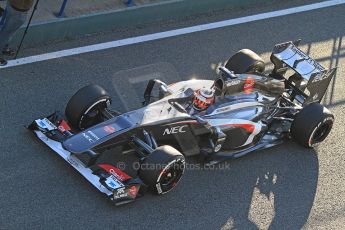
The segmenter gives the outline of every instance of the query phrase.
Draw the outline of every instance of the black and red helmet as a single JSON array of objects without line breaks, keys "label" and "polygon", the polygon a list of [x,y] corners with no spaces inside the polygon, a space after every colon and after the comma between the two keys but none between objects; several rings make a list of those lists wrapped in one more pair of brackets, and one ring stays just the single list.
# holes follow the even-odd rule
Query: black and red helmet
[{"label": "black and red helmet", "polygon": [[214,103],[215,99],[214,90],[212,89],[200,89],[195,92],[193,103],[193,108],[197,110],[206,110],[210,105]]}]

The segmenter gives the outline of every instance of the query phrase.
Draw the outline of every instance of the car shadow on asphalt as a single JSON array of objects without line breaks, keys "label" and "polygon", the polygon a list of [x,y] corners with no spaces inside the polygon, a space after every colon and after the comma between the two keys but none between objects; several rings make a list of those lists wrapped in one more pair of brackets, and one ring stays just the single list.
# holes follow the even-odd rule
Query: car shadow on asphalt
[{"label": "car shadow on asphalt", "polygon": [[[147,228],[157,228],[157,226],[169,226],[166,228],[211,229],[219,228],[232,229],[300,229],[306,222],[313,204],[317,186],[319,166],[316,150],[306,149],[289,140],[282,145],[261,151],[255,152],[241,158],[226,161],[213,167],[205,167],[196,159],[187,159],[187,167],[184,177],[178,186],[171,192],[162,196],[146,194],[135,203],[115,208],[108,201],[104,208],[115,215],[121,212],[131,213],[131,209],[141,210],[143,214],[150,216],[150,222],[145,224]],[[140,218],[131,218],[132,224],[140,226]]]}]

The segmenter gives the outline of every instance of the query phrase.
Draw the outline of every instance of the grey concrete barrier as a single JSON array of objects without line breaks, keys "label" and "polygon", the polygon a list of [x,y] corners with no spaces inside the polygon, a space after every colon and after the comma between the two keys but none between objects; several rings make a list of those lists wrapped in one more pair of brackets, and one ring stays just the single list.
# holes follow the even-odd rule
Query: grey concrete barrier
[{"label": "grey concrete barrier", "polygon": [[[110,11],[101,13],[97,13],[78,17],[58,19],[31,25],[25,41],[25,46],[30,46],[56,40],[70,39],[89,34],[111,31],[115,29],[131,26],[135,26],[158,21],[183,17],[224,9],[240,7],[249,7],[275,0],[173,0],[158,3]],[[24,30],[24,27],[14,37],[13,43],[17,43],[22,35]]]}]

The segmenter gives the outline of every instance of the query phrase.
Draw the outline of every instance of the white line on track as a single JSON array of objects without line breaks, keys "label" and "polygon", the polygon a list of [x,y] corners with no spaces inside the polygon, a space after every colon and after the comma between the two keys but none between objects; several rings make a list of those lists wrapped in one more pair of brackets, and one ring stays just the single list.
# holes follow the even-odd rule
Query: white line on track
[{"label": "white line on track", "polygon": [[166,38],[182,35],[203,31],[251,22],[266,19],[288,15],[320,9],[338,5],[345,4],[345,0],[330,0],[327,1],[280,10],[243,17],[221,21],[212,23],[204,24],[173,30],[140,36],[118,40],[102,43],[69,49],[54,52],[31,56],[9,61],[6,66],[0,66],[0,69],[18,66],[38,62],[75,55],[97,51],[140,43],[150,41]]}]

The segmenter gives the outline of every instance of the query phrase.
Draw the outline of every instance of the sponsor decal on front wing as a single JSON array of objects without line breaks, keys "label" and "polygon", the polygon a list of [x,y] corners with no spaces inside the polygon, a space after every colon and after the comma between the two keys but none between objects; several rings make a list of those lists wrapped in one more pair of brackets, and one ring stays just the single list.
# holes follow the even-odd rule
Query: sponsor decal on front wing
[{"label": "sponsor decal on front wing", "polygon": [[114,190],[119,188],[123,186],[123,184],[115,178],[111,176],[109,177],[105,180],[106,185],[110,188]]},{"label": "sponsor decal on front wing", "polygon": [[45,118],[43,119],[39,119],[35,120],[36,124],[41,128],[44,129],[48,129],[46,130],[51,131],[57,129],[57,128],[53,123],[48,120],[50,119]]},{"label": "sponsor decal on front wing", "polygon": [[130,187],[124,187],[120,188],[115,191],[113,196],[115,200],[130,199],[135,199],[138,193],[138,189],[136,185],[130,185]]}]

